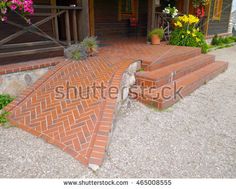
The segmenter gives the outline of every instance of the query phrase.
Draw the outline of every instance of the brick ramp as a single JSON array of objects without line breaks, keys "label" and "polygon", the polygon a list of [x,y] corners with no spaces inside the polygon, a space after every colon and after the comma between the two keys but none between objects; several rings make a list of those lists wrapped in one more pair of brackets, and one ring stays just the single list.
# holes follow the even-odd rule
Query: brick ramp
[{"label": "brick ramp", "polygon": [[[87,94],[86,87],[91,86],[95,83],[99,85],[103,82],[105,87],[114,86],[119,88],[123,73],[133,61],[129,59],[121,61],[117,60],[112,60],[106,57],[99,56],[85,61],[76,62],[68,61],[61,61],[54,70],[50,71],[43,77],[39,80],[31,87],[25,90],[22,95],[4,109],[11,112],[9,117],[10,123],[38,137],[42,138],[48,142],[59,147],[64,151],[68,153],[85,165],[101,165],[103,159],[105,154],[105,149],[108,142],[108,136],[110,132],[113,119],[113,114],[116,107],[116,99],[111,99],[107,97],[106,99],[101,98],[101,92],[97,90],[96,93],[90,95],[88,99],[77,98],[72,90],[70,90],[70,98],[58,99],[58,95],[55,90],[57,86],[64,87],[68,85],[79,88],[81,86],[81,96]],[[105,91],[105,96],[107,91]]]}]

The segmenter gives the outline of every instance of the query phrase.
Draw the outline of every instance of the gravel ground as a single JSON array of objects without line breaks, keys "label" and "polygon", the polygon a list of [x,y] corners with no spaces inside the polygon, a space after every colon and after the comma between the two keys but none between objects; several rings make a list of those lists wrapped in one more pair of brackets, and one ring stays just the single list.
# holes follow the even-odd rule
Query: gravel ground
[{"label": "gravel ground", "polygon": [[226,60],[230,62],[229,70],[221,75],[175,105],[167,110],[162,112],[147,107],[137,102],[131,102],[124,106],[117,122],[107,157],[102,167],[97,172],[93,172],[85,167],[68,155],[55,147],[17,128],[0,128],[0,177],[17,178],[34,177],[64,178],[68,177],[75,178],[129,178],[144,177],[193,178],[236,178],[236,70],[236,46],[229,48],[215,51],[218,60]]}]

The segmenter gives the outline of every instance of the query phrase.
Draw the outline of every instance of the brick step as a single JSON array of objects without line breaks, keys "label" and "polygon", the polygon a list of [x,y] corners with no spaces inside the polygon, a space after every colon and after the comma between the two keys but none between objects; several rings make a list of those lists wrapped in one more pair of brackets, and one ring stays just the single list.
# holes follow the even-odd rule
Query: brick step
[{"label": "brick step", "polygon": [[[164,53],[164,55],[163,55],[155,61],[151,62],[143,62],[143,67],[145,70],[146,71],[151,71],[168,66],[172,64],[174,64],[194,57],[197,56],[201,55],[201,49],[199,48],[186,48],[186,49],[182,51],[173,49],[172,51]],[[171,57],[170,55],[171,53]]]},{"label": "brick step", "polygon": [[190,59],[174,64],[169,65],[162,68],[151,71],[145,71],[136,73],[136,84],[139,85],[146,87],[150,87],[152,86],[159,87],[172,81],[178,79],[183,76],[187,74],[195,71],[215,61],[215,56],[213,55],[205,55],[201,54],[203,55],[196,56]]},{"label": "brick step", "polygon": [[[131,90],[130,95],[131,98],[136,99],[145,104],[154,106],[159,109],[162,110],[167,108],[173,105],[181,99],[186,96],[187,96],[200,87],[218,75],[226,70],[228,66],[228,63],[220,61],[217,61],[189,74],[186,75],[180,78],[174,82],[161,86],[163,87],[155,88],[143,88],[139,86],[136,86]],[[179,91],[180,90],[181,97],[176,91]]]}]

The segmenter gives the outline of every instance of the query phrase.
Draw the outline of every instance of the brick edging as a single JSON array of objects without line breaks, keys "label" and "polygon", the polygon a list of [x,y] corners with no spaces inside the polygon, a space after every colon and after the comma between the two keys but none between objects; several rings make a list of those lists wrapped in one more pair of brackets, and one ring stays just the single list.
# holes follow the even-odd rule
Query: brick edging
[{"label": "brick edging", "polygon": [[[106,154],[106,150],[109,143],[109,136],[111,132],[113,124],[114,118],[115,120],[114,114],[117,104],[117,98],[115,99],[106,99],[106,100],[103,105],[102,112],[102,116],[96,128],[98,130],[94,133],[93,137],[95,137],[91,140],[92,142],[90,146],[90,154],[88,155],[89,159],[88,165],[89,163],[90,168],[94,168],[96,169],[100,166],[102,165],[104,158]],[[120,89],[122,80],[122,77],[124,73],[132,63],[136,62],[136,60],[132,60],[130,59],[125,61],[125,64],[122,60],[122,62],[120,66],[113,76],[110,81],[111,81],[109,87],[111,86],[116,87]]]}]

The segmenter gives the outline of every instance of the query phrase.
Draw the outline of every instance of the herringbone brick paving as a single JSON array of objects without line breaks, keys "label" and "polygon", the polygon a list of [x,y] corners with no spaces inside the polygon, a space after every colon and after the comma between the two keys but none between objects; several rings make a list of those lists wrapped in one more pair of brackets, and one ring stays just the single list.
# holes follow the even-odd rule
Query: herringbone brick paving
[{"label": "herringbone brick paving", "polygon": [[[116,106],[116,99],[112,99],[108,97],[108,87],[113,86],[120,88],[122,75],[129,65],[137,60],[141,60],[148,64],[179,53],[196,51],[196,49],[184,47],[177,47],[164,45],[158,46],[153,46],[137,41],[129,41],[127,42],[121,41],[102,48],[97,56],[78,62],[66,60],[62,60],[53,70],[51,70],[31,87],[27,89],[14,101],[10,105],[6,107],[6,110],[11,112],[9,119],[12,124],[41,138],[52,144],[57,146],[71,155],[85,165],[92,164],[101,165],[104,158],[114,117],[114,113]],[[57,98],[61,95],[56,94],[56,88],[64,89],[69,85],[72,87],[81,88],[79,92],[80,98],[77,97],[72,88],[69,90],[69,98]],[[95,83],[100,86],[102,83],[107,87],[104,93],[106,98],[102,98],[102,94],[100,90],[91,91],[86,89]],[[81,98],[81,96],[89,94],[89,98]]]}]

